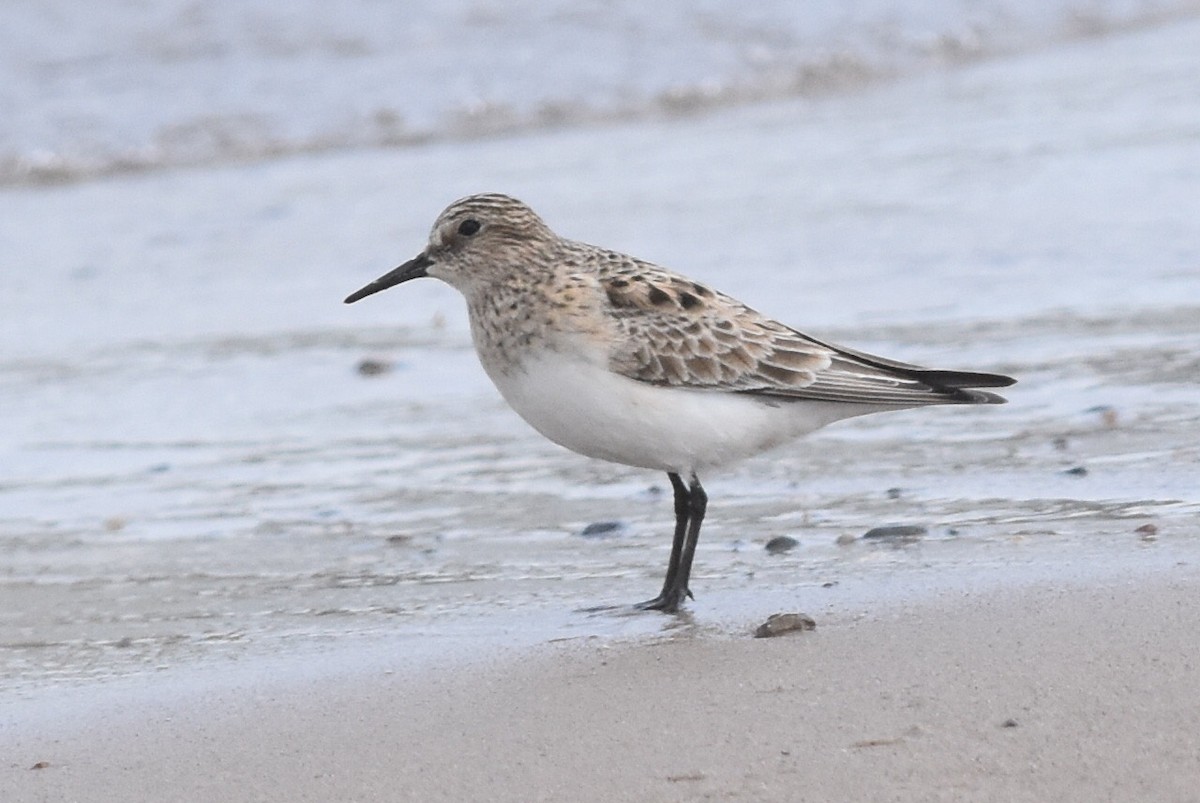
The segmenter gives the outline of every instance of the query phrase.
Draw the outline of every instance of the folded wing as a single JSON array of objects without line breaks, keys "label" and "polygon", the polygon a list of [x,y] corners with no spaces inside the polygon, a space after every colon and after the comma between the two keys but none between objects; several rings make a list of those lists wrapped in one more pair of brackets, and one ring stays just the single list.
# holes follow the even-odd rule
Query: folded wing
[{"label": "folded wing", "polygon": [[978,388],[1006,387],[1016,381],[1004,375],[930,369],[879,357],[817,340],[764,316],[729,297],[656,266],[629,258],[611,261],[600,279],[620,336],[609,363],[614,371],[637,380],[660,385],[741,392],[780,399],[809,400],[904,407],[937,404],[1004,403],[1005,398]]}]

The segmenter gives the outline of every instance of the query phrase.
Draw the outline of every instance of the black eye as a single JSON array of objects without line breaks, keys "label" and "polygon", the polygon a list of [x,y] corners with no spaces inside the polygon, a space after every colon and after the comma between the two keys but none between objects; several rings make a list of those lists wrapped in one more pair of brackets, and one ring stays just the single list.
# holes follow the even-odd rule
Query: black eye
[{"label": "black eye", "polygon": [[461,222],[458,228],[458,234],[465,236],[471,236],[475,234],[480,230],[481,226],[480,222],[476,219],[470,218]]}]

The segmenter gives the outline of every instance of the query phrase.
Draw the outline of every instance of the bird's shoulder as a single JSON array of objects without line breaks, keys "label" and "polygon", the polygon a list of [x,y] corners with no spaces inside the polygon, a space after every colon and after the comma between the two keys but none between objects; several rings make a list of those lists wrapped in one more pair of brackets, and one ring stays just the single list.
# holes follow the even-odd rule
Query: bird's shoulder
[{"label": "bird's shoulder", "polygon": [[618,334],[609,367],[628,377],[656,384],[746,390],[768,387],[801,387],[814,382],[817,373],[829,365],[832,351],[707,285],[656,264],[607,251],[596,272],[606,308]]}]

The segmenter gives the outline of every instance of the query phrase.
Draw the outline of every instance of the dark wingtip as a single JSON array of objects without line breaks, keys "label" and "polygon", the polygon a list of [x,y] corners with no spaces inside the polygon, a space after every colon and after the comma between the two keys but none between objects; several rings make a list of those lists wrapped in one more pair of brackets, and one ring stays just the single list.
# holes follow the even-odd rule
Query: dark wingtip
[{"label": "dark wingtip", "polygon": [[924,369],[912,372],[915,377],[934,386],[950,389],[996,388],[1012,386],[1017,380],[1006,375],[960,371]]},{"label": "dark wingtip", "polygon": [[926,383],[931,387],[946,394],[947,398],[953,402],[969,404],[1007,404],[1007,398],[978,388],[998,388],[1012,386],[1017,380],[1006,375],[985,373],[935,370],[926,370],[915,373],[915,377]]},{"label": "dark wingtip", "polygon": [[1004,375],[994,374],[983,374],[978,376],[986,377],[988,381],[978,383],[975,387],[1008,387],[1018,382],[1015,378]]},{"label": "dark wingtip", "polygon": [[1017,380],[1006,375],[974,372],[934,370],[924,370],[917,372],[913,372],[913,376],[933,388],[946,394],[948,400],[959,403],[972,404],[1007,404],[1007,398],[978,388],[998,388],[1012,386]]}]

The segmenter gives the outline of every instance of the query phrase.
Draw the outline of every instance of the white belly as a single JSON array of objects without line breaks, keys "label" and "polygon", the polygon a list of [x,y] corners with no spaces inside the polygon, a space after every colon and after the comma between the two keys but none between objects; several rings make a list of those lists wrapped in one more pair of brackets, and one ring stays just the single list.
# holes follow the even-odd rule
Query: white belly
[{"label": "white belly", "polygon": [[488,371],[501,393],[514,410],[545,437],[582,455],[628,465],[687,474],[744,458],[786,442],[840,419],[868,411],[854,406],[811,402],[769,402],[744,394],[654,386],[614,374],[601,365],[547,351],[508,374]]}]

